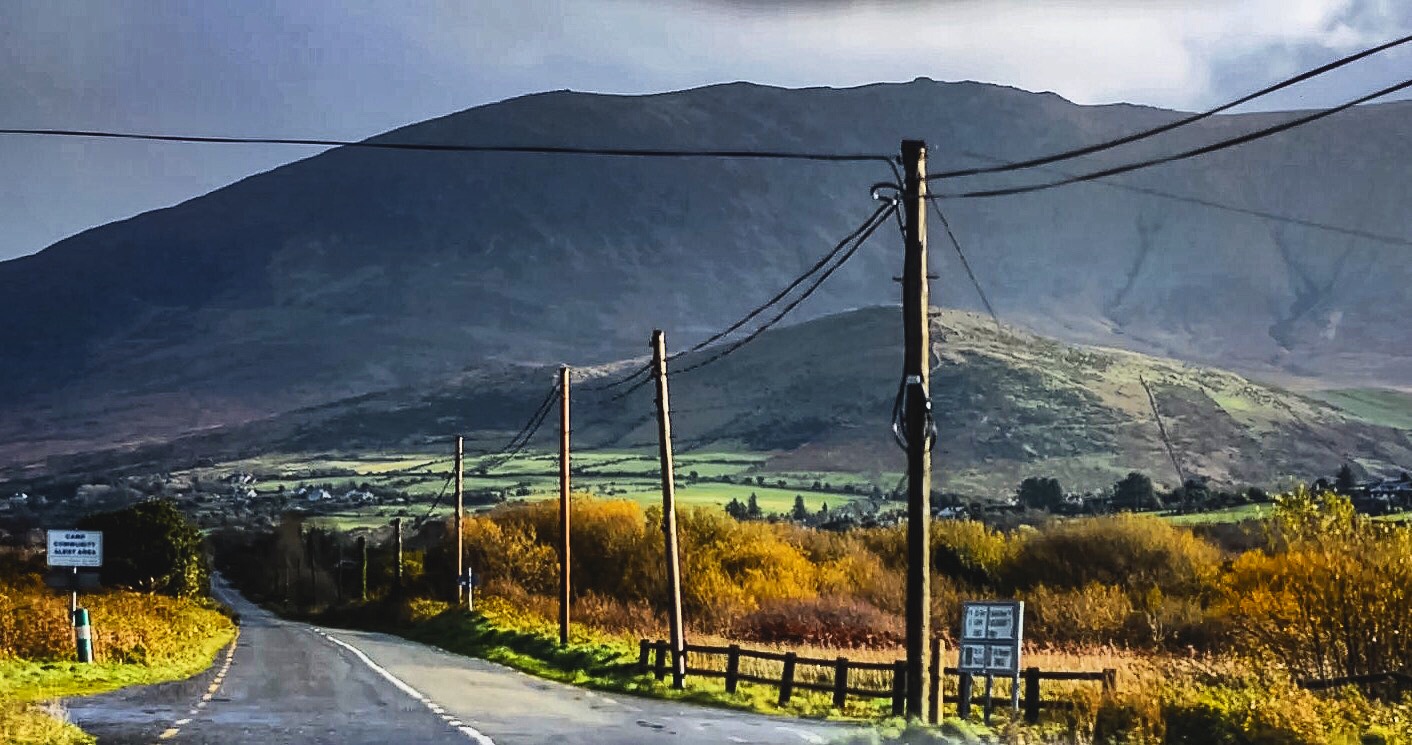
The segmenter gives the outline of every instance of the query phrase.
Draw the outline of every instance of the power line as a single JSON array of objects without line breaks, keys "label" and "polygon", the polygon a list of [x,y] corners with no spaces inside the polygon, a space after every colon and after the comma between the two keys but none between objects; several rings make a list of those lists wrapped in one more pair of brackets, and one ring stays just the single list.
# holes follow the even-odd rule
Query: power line
[{"label": "power line", "polygon": [[[810,296],[829,276],[850,259],[862,244],[890,216],[890,212],[896,209],[896,202],[889,201],[873,213],[856,229],[827,255],[824,262],[817,264],[791,285],[790,289],[797,288],[801,280],[806,279],[831,258],[838,256],[840,247],[852,241],[853,245],[812,283],[799,297],[787,304],[781,312],[748,335],[728,346],[722,351],[705,360],[678,371],[676,375],[689,372],[716,361],[749,342],[777,323],[795,307]],[[625,398],[646,385],[653,379],[649,375],[611,398],[614,402]],[[788,289],[765,304],[751,311],[746,321],[772,306],[789,291]],[[700,350],[701,344],[689,350],[672,355],[667,360],[678,359],[689,352]],[[732,328],[737,330],[744,321],[734,324]],[[729,330],[715,336],[719,338],[727,334]]]},{"label": "power line", "polygon": [[593,392],[602,392],[623,385],[650,370],[652,366],[650,361],[640,366],[627,375],[614,381],[598,385],[589,385],[578,387],[578,390]]},{"label": "power line", "polygon": [[1085,182],[1204,155],[1264,138],[1331,116],[1363,103],[1412,87],[1412,78],[1332,108],[1325,109],[1272,126],[1187,151],[1074,176],[1056,181],[1016,187],[927,195],[926,199],[945,199],[986,198],[1024,194],[1077,183]]},{"label": "power line", "polygon": [[448,473],[445,481],[438,494],[427,511],[417,523],[423,523],[429,518],[434,510],[440,503],[452,478],[453,474]]},{"label": "power line", "polygon": [[498,453],[493,453],[487,462],[482,462],[476,466],[476,470],[485,471],[498,468],[519,455],[538,432],[551,410],[554,398],[559,392],[557,380],[545,400],[532,416],[516,438]]},{"label": "power line", "polygon": [[872,215],[840,241],[805,272],[794,279],[785,287],[764,303],[753,309],[730,326],[685,350],[670,356],[669,361],[690,353],[699,351],[733,333],[780,301],[837,256],[852,241],[883,213],[892,208],[889,203],[880,204]]},{"label": "power line", "polygon": [[881,225],[890,217],[890,212],[897,209],[896,203],[889,203],[884,210],[873,213],[865,225],[865,229],[858,233],[851,247],[831,266],[826,269],[803,293],[786,305],[779,313],[749,334],[708,358],[677,371],[677,375],[700,369],[729,355],[753,340],[775,325],[796,307],[815,292],[831,275],[849,261],[852,257]]},{"label": "power line", "polygon": [[994,308],[972,269],[968,260],[947,219],[941,210],[937,201],[933,200],[928,202],[939,219],[971,283],[992,319],[998,326],[1000,322]]},{"label": "power line", "polygon": [[1352,63],[1412,41],[1412,34],[1359,52],[1307,71],[1242,97],[1208,110],[1187,116],[1169,123],[1130,134],[1116,139],[1036,158],[993,166],[954,170],[928,175],[927,180],[934,180],[1013,171],[1050,164],[1100,152],[1165,133],[1203,120],[1254,100],[1332,71]]},{"label": "power line", "polygon": [[[1204,198],[1180,194],[1157,189],[1097,179],[1097,185],[1211,208],[1330,232],[1392,244],[1412,246],[1412,239],[1389,235],[1256,209],[1227,204]],[[979,160],[1004,163],[1004,159],[967,150],[957,151],[963,156]],[[1065,176],[1074,175],[1058,169],[1040,168],[1041,170]]]},{"label": "power line", "polygon": [[[668,361],[676,360],[688,354],[700,351],[735,332],[752,320],[778,303],[832,260],[879,215],[890,208],[888,204],[883,204],[866,220],[841,240],[802,274],[796,277],[772,297],[760,305],[754,308],[729,326],[692,346],[669,356]],[[585,388],[591,391],[604,391],[626,384],[651,370],[651,362],[637,368],[627,376],[606,384]],[[635,386],[612,400],[617,400],[644,384],[646,381],[639,381]]]},{"label": "power line", "polygon": [[542,420],[544,416],[551,407],[555,396],[558,392],[557,381],[537,407],[526,423],[509,442],[498,450],[486,454],[489,455],[498,455],[514,449],[526,432],[534,426],[537,419]]},{"label": "power line", "polygon": [[708,158],[794,160],[832,162],[881,162],[892,166],[894,156],[868,153],[836,153],[730,149],[597,148],[591,147],[532,145],[487,145],[440,143],[423,143],[370,140],[341,140],[317,138],[238,137],[130,132],[102,130],[36,129],[0,128],[0,135],[26,135],[210,144],[260,144],[441,152],[569,155],[658,158]]}]

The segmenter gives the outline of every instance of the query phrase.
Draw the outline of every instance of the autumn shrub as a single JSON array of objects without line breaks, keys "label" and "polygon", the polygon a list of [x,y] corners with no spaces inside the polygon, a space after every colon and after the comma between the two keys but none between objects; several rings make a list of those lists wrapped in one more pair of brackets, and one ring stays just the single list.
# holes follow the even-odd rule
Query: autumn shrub
[{"label": "autumn shrub", "polygon": [[[231,621],[206,603],[160,595],[117,590],[85,594],[81,600],[90,613],[95,658],[101,662],[154,665],[188,658],[194,649],[234,630]],[[0,659],[16,658],[40,661],[71,660],[75,658],[75,648],[67,598],[45,588],[34,575],[23,580],[8,579],[0,583]]]},{"label": "autumn shrub", "polygon": [[7,578],[0,581],[0,658],[24,658],[42,660],[68,659],[74,655],[73,633],[66,602],[40,583],[36,575],[28,578]]},{"label": "autumn shrub", "polygon": [[[715,511],[692,509],[678,514],[684,608],[699,627],[720,628],[765,602],[783,599],[804,599],[816,596],[821,586],[837,589],[872,578],[878,570],[877,562],[866,557],[840,555],[834,561],[811,562],[799,541],[791,541],[789,532],[766,523],[741,522]],[[578,498],[574,500],[571,564],[576,592],[661,608],[665,597],[665,578],[659,509],[644,510],[635,503]],[[512,583],[530,594],[550,594],[557,586],[557,512],[549,502],[507,506],[464,521],[463,534],[471,562],[483,576]]]},{"label": "autumn shrub", "polygon": [[1071,643],[1081,645],[1097,645],[1110,643],[1114,640],[1125,638],[1136,613],[1133,605],[1124,591],[1117,587],[1094,582],[1077,589],[1052,589],[1041,584],[1021,596],[1026,602],[1026,634],[1032,638],[1045,640],[1050,643]]},{"label": "autumn shrub", "polygon": [[1412,669],[1412,633],[1408,633],[1408,619],[1412,617],[1412,531],[1357,516],[1346,498],[1330,493],[1315,494],[1301,488],[1277,498],[1269,550],[1248,552],[1235,561],[1221,583],[1223,606],[1241,640],[1252,647],[1269,653],[1298,675],[1319,679]]},{"label": "autumn shrub", "polygon": [[1216,578],[1221,559],[1219,551],[1187,530],[1153,516],[1124,514],[1053,523],[1021,542],[1000,571],[1006,587],[1021,590],[1044,585],[1053,588],[1077,589],[1095,583],[1124,588],[1134,600],[1155,588],[1168,595],[1195,595],[1208,589]]},{"label": "autumn shrub", "polygon": [[902,624],[897,616],[884,613],[867,603],[852,598],[819,597],[810,599],[775,600],[764,603],[760,608],[745,615],[732,628],[732,636],[742,639],[765,642],[800,642],[832,648],[851,648],[899,645],[904,639]]}]

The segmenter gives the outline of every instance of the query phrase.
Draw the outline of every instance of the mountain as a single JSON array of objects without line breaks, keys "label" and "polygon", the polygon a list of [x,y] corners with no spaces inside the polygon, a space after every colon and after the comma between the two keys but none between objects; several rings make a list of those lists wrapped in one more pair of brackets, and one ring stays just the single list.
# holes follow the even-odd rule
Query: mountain
[{"label": "mountain", "polygon": [[[353,395],[431,380],[486,363],[603,362],[643,352],[651,328],[666,328],[677,345],[696,341],[774,293],[871,211],[868,186],[891,175],[879,164],[426,153],[341,148],[255,176],[188,202],[81,233],[31,256],[0,263],[7,312],[0,338],[0,463],[21,463],[52,453],[155,440]],[[1397,387],[1412,385],[1412,360],[1405,353],[1412,272],[1407,245],[1358,237],[1152,195],[1149,190],[1396,236],[1411,236],[1412,102],[1360,107],[1266,141],[1112,180],[1002,199],[950,201],[943,205],[1001,319],[1069,341],[1105,344],[1225,367],[1285,382]],[[387,141],[894,152],[903,137],[928,139],[933,169],[976,164],[975,154],[1012,160],[1097,141],[1174,119],[1176,112],[1129,105],[1079,106],[1054,96],[989,85],[922,80],[849,89],[789,90],[739,83],[647,97],[549,92],[476,108],[386,133]],[[895,234],[884,231],[797,313],[801,320],[896,299],[901,247]],[[1207,142],[1285,119],[1289,113],[1216,117],[1151,144],[1087,160],[1078,171]],[[949,306],[978,307],[941,234],[933,233],[934,299]],[[941,191],[1037,178],[1008,176],[934,185]]]},{"label": "mountain", "polygon": [[[1227,372],[1120,350],[1065,344],[963,311],[939,310],[933,320],[933,402],[939,434],[934,459],[938,488],[977,494],[1006,494],[1026,475],[1054,475],[1070,488],[1101,488],[1136,468],[1171,486],[1176,478],[1141,381],[1150,385],[1182,469],[1224,484],[1272,485],[1332,472],[1347,461],[1368,472],[1395,472],[1412,460],[1412,438],[1404,431],[1374,424],[1326,403]],[[900,473],[905,459],[892,438],[889,424],[902,356],[900,309],[874,306],[767,332],[747,347],[697,371],[685,371],[710,350],[681,358],[669,386],[677,451],[736,449],[770,453],[766,470],[792,472]],[[499,366],[463,372],[431,385],[414,386],[287,413],[271,420],[213,432],[125,456],[163,470],[200,459],[226,460],[275,453],[444,451],[447,432],[466,433],[469,454],[497,448],[519,430],[558,377],[553,366]],[[602,387],[640,367],[640,359],[577,371],[571,387],[575,450],[656,450],[651,385],[617,398],[629,386]],[[557,448],[557,407],[551,407],[548,423],[536,432],[529,449]]]}]

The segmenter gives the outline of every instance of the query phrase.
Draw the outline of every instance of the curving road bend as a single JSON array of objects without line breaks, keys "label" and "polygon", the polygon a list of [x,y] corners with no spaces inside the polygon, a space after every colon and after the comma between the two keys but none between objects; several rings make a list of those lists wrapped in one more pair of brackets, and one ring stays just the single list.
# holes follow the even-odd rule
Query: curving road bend
[{"label": "curving road bend", "polygon": [[439,743],[505,745],[552,742],[558,745],[755,743],[819,745],[848,733],[842,725],[741,713],[657,700],[604,694],[538,679],[498,665],[381,634],[320,628],[279,618],[244,599],[217,577],[214,592],[242,616],[241,634],[230,656],[221,655],[211,670],[185,681],[127,689],[66,702],[70,719],[105,743]]}]

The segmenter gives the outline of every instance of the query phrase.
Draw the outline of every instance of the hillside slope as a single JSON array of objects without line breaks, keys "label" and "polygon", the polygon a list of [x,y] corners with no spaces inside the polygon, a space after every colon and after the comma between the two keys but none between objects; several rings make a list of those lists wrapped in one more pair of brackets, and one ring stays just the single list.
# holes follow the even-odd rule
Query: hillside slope
[{"label": "hillside slope", "polygon": [[[447,154],[338,149],[253,177],[180,205],[91,230],[28,257],[0,263],[8,319],[0,328],[0,462],[187,431],[441,376],[485,361],[594,363],[638,353],[649,328],[670,328],[680,344],[699,339],[783,285],[870,211],[867,186],[890,175],[882,165]],[[1349,385],[1412,385],[1412,361],[1404,353],[1412,266],[1398,245],[1256,218],[1099,183],[1010,198],[949,203],[947,209],[1002,317],[1067,340],[1108,344],[1282,378],[1312,378]],[[637,98],[556,91],[484,106],[387,133],[395,141],[757,148],[890,153],[904,136],[930,140],[932,168],[975,164],[972,152],[1013,159],[1096,141],[1172,119],[1176,113],[1131,105],[1080,107],[1055,96],[988,85],[920,80],[906,84],[794,91],[739,83]],[[1364,107],[1257,144],[1115,180],[1119,183],[1410,237],[1412,102]],[[895,300],[900,259],[896,236],[884,232],[800,311],[804,318]],[[1166,139],[1071,167],[1081,169],[1210,141],[1281,119],[1282,113],[1217,117]],[[968,308],[974,295],[944,250],[936,250],[936,299]],[[999,177],[939,188],[1017,183],[1021,177]]]},{"label": "hillside slope", "polygon": [[[939,432],[935,461],[938,488],[977,493],[1006,494],[1025,475],[1054,475],[1071,488],[1101,488],[1136,468],[1169,485],[1176,481],[1139,378],[1151,385],[1184,470],[1222,483],[1266,484],[1330,473],[1347,460],[1369,471],[1394,471],[1412,462],[1412,441],[1406,432],[1360,420],[1317,400],[1221,371],[1119,350],[1064,344],[965,312],[946,310],[935,315],[933,398]],[[770,453],[770,471],[837,471],[877,474],[900,472],[903,459],[890,434],[889,421],[901,360],[899,309],[875,306],[772,331],[713,365],[672,377],[670,391],[677,450],[738,449]],[[471,454],[499,446],[521,427],[558,377],[553,366],[503,366],[464,372],[432,386],[411,387],[294,412],[265,422],[220,431],[142,452],[140,458],[176,462],[277,452],[444,451],[448,432],[466,433]],[[652,387],[648,385],[614,401],[617,392],[592,390],[638,366],[633,361],[576,373],[572,410],[576,450],[655,450]],[[530,449],[556,447],[556,414],[553,410]],[[691,354],[675,364],[682,370],[701,357]]]}]

